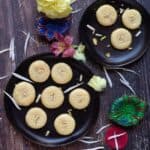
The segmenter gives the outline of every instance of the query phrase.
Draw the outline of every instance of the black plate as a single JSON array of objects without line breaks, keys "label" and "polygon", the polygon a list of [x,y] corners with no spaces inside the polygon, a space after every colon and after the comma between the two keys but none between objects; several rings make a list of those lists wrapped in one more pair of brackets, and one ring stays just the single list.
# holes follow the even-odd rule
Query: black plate
[{"label": "black plate", "polygon": [[[88,7],[84,14],[80,23],[79,32],[81,40],[86,46],[87,48],[87,52],[88,56],[98,63],[101,64],[108,66],[121,66],[129,64],[139,59],[146,51],[149,48],[150,44],[150,17],[148,13],[140,4],[135,1],[131,0],[121,0],[117,1],[111,0],[99,0],[95,2],[89,7]],[[113,30],[117,28],[124,27],[122,23],[121,22],[121,15],[119,16],[117,21],[113,26],[109,27],[104,27],[100,25],[97,21],[96,16],[96,11],[102,4],[110,4],[115,7],[119,15],[119,9],[120,7],[125,9],[128,8],[133,8],[138,10],[142,13],[143,20],[142,24],[140,28],[142,32],[141,36],[135,37],[135,35],[139,30],[140,29],[136,30],[132,31],[131,32],[133,36],[133,43],[131,47],[133,48],[132,50],[128,50],[122,51],[116,50],[112,47],[108,48],[107,45],[110,44],[110,35]],[[94,46],[92,40],[93,36],[91,31],[85,26],[89,24],[96,28],[97,33],[101,33],[107,36],[107,39],[99,43],[98,46]],[[110,52],[111,53],[111,57],[109,57],[109,58],[105,56],[106,52]],[[123,4],[125,6],[120,6]]]},{"label": "black plate", "polygon": [[[44,107],[40,102],[37,104],[33,103],[31,106],[24,108],[20,111],[16,109],[10,99],[6,96],[4,97],[5,107],[7,115],[8,118],[13,125],[17,129],[26,137],[32,141],[39,144],[44,146],[53,147],[67,144],[71,143],[75,141],[82,136],[87,133],[87,130],[93,125],[93,121],[97,121],[96,120],[98,114],[99,106],[99,94],[85,84],[80,87],[82,87],[88,90],[91,96],[91,102],[89,106],[86,110],[83,110],[79,111],[72,108],[70,104],[68,102],[68,94],[65,94],[65,101],[63,105],[59,108],[55,110],[50,110]],[[69,83],[63,86],[60,87],[64,90],[73,85],[74,85],[79,82],[79,78],[80,74],[83,74],[83,79],[84,83],[88,83],[87,82],[92,76],[92,74],[90,70],[83,64],[72,59],[56,58],[52,57],[48,52],[48,54],[44,54],[33,56],[22,62],[15,72],[20,74],[28,78],[29,78],[28,71],[29,66],[33,61],[38,60],[43,60],[47,62],[50,66],[51,67],[56,63],[60,62],[64,62],[68,64],[72,67],[74,75],[72,81]],[[77,124],[75,132],[72,135],[68,136],[61,136],[57,134],[53,126],[53,123],[56,116],[62,113],[67,113],[67,109],[72,109],[72,113],[75,119]],[[39,130],[35,130],[28,128],[25,122],[25,115],[27,111],[28,110],[32,107],[33,107],[36,106],[40,107],[44,109],[48,115],[48,122],[45,127]],[[52,81],[51,77],[50,76],[49,80],[44,83],[40,84],[36,83],[32,84],[36,87],[37,95],[41,93],[44,88],[50,85],[52,85],[61,86],[59,85]],[[20,80],[12,76],[7,85],[6,90],[8,93],[12,95],[12,92],[16,83],[20,82]],[[50,130],[51,134],[47,137],[46,138],[45,134],[47,130]]]}]

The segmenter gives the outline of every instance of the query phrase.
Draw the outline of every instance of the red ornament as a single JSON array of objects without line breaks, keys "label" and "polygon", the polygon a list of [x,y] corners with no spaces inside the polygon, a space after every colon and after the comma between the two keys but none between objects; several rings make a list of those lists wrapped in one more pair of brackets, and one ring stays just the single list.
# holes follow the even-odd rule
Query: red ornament
[{"label": "red ornament", "polygon": [[128,133],[123,129],[117,126],[111,126],[106,132],[105,137],[105,141],[108,146],[113,149],[117,149],[117,145],[118,145],[118,149],[121,150],[123,150],[127,144],[128,140]]}]

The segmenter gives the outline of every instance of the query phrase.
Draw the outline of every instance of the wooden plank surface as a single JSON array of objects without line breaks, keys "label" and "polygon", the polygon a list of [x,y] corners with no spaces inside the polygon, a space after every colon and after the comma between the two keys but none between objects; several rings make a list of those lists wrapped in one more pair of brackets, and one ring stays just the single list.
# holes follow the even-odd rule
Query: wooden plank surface
[{"label": "wooden plank surface", "polygon": [[[31,55],[43,52],[49,51],[49,48],[47,44],[42,42],[38,45],[31,40],[30,41],[27,52],[27,56],[24,56],[23,49],[25,39],[25,35],[20,31],[30,32],[33,37],[38,40],[38,38],[34,29],[34,25],[35,17],[39,15],[36,10],[36,5],[35,0],[0,0],[0,50],[4,49],[9,47],[10,39],[15,36],[15,43],[16,65],[18,65],[22,60]],[[46,150],[46,148],[39,146],[34,144],[22,137],[22,135],[14,129],[8,121],[6,117],[4,108],[3,103],[3,90],[8,80],[7,78],[6,80],[0,81],[0,117],[3,119],[0,119],[0,150]],[[124,75],[131,83],[137,94],[150,103],[150,82],[149,78],[150,74],[150,58],[150,52],[149,50],[142,59],[128,67],[135,70],[140,74],[140,77],[134,75],[129,73],[124,73]],[[114,85],[112,89],[108,87],[105,92],[100,95],[101,99],[100,111],[99,116],[97,122],[89,132],[90,137],[91,135],[96,137],[95,133],[98,128],[108,123],[108,111],[111,103],[115,98],[120,96],[125,93],[130,93],[126,88],[121,85],[117,77],[117,76],[114,72],[110,72]],[[136,127],[129,131],[129,141],[126,150],[150,150],[150,113],[149,110],[144,119],[140,125]],[[77,0],[73,7],[76,9],[81,8],[83,9],[80,13],[73,15],[73,19],[72,28],[70,32],[75,38],[75,43],[78,43],[78,27],[81,16],[84,11],[94,0]],[[8,53],[4,53],[6,54],[0,55],[0,76],[7,74],[15,69],[11,65],[11,61],[9,58]],[[56,148],[56,150],[78,150],[97,146],[102,144],[87,145],[77,142],[65,147]],[[94,73],[104,76],[104,74],[100,67],[92,62],[88,61],[88,66],[92,69]],[[139,0],[140,3],[150,12],[150,0]],[[99,139],[103,137],[103,135],[99,135]],[[23,6],[19,7],[20,3]],[[106,150],[109,148],[105,148]]]}]

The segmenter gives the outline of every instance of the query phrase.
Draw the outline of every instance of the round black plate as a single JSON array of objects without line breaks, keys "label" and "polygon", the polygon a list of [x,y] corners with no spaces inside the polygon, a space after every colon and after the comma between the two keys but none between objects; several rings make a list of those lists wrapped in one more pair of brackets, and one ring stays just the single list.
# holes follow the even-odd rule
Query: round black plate
[{"label": "round black plate", "polygon": [[[21,63],[19,67],[17,68],[15,72],[20,74],[28,78],[29,78],[28,71],[29,66],[33,61],[38,60],[42,60],[46,61],[49,65],[51,67],[56,63],[60,62],[64,62],[68,64],[72,67],[74,75],[72,81],[66,85],[62,86],[61,85],[62,89],[64,90],[73,85],[74,85],[79,82],[79,78],[80,74],[83,74],[83,80],[85,84],[80,87],[82,87],[88,90],[91,96],[91,102],[89,106],[89,107],[84,110],[79,111],[72,108],[70,104],[68,102],[68,94],[65,94],[65,101],[63,105],[59,108],[54,110],[51,110],[46,108],[39,102],[38,104],[34,103],[29,107],[24,108],[20,111],[16,109],[16,108],[11,101],[7,96],[4,97],[5,107],[7,115],[8,118],[13,125],[26,137],[32,141],[44,146],[54,147],[66,144],[73,142],[85,134],[89,128],[93,125],[93,121],[97,121],[96,120],[98,114],[99,106],[99,94],[97,93],[89,87],[87,86],[87,82],[92,76],[92,74],[90,70],[85,66],[83,64],[72,59],[56,58],[53,57],[49,54],[40,54],[42,55],[37,55],[29,58]],[[68,136],[61,136],[57,134],[53,126],[53,123],[56,116],[62,113],[67,113],[68,109],[72,109],[72,114],[74,117],[76,121],[77,125],[75,131],[72,135]],[[46,112],[48,116],[48,121],[45,127],[39,130],[35,130],[31,129],[26,125],[25,120],[25,115],[28,110],[32,107],[33,107],[36,106],[43,108]],[[36,88],[37,94],[41,93],[44,88],[51,85],[55,85],[60,87],[59,85],[52,81],[51,76],[46,82],[41,84],[37,83],[33,83],[34,87]],[[11,96],[15,85],[16,84],[21,81],[12,76],[7,85],[6,90]],[[47,137],[46,138],[45,134],[48,129],[52,133]]]},{"label": "round black plate", "polygon": [[[79,32],[81,40],[86,46],[87,48],[87,55],[91,58],[96,62],[107,66],[121,66],[129,64],[135,61],[141,57],[146,51],[149,47],[150,43],[150,17],[148,13],[140,4],[135,1],[129,0],[121,0],[117,1],[111,0],[99,0],[95,2],[89,7],[88,7],[84,14],[80,23]],[[96,11],[102,4],[110,4],[115,7],[119,14],[119,8],[123,8],[124,9],[129,8],[133,8],[138,10],[141,12],[143,19],[142,25],[141,25],[140,29],[143,33],[139,36],[135,38],[135,34],[139,31],[139,29],[137,30],[131,31],[133,38],[132,50],[127,50],[123,51],[115,50],[112,46],[109,49],[107,46],[109,43],[111,46],[110,42],[110,36],[112,31],[117,28],[124,27],[121,21],[121,16],[120,14],[118,18],[117,23],[110,27],[104,27],[100,25],[97,21],[96,16]],[[95,28],[97,33],[99,33],[103,34],[107,36],[107,39],[99,43],[98,46],[94,46],[92,40],[94,36],[92,35],[92,31],[87,28],[86,25],[89,24]],[[105,56],[107,52],[111,52],[111,57],[109,57],[109,58]]]}]

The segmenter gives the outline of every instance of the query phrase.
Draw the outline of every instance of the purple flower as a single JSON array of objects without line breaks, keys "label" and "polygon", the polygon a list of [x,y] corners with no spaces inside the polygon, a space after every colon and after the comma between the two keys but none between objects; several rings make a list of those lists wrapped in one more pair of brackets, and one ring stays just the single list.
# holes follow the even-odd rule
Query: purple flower
[{"label": "purple flower", "polygon": [[72,46],[73,41],[73,37],[68,35],[66,36],[61,35],[63,34],[55,33],[55,36],[54,34],[56,41],[51,44],[50,49],[51,53],[52,53],[56,56],[62,55],[62,57],[73,57],[73,56],[75,52],[75,50]]}]

